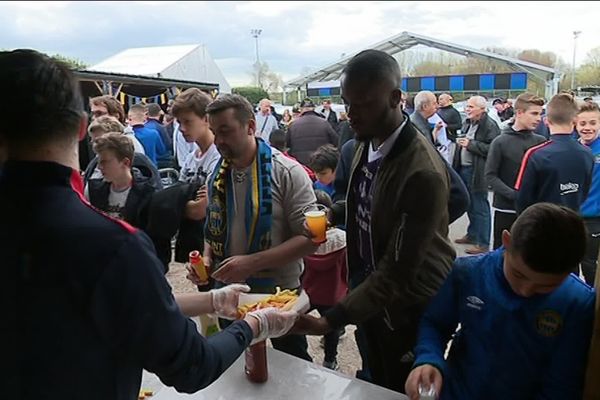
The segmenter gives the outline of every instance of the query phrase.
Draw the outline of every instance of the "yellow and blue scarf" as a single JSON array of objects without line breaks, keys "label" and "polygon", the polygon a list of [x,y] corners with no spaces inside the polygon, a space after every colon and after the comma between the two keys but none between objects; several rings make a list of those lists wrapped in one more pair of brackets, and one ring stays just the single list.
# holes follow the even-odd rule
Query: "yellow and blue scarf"
[{"label": "yellow and blue scarf", "polygon": [[[245,220],[246,232],[248,240],[247,249],[247,255],[271,248],[272,201],[271,184],[272,158],[272,148],[261,139],[257,139],[257,155],[252,163],[250,177],[248,181],[249,189],[246,196]],[[229,256],[229,240],[231,232],[231,217],[234,213],[234,194],[231,170],[228,160],[221,158],[216,167],[217,172],[212,178],[208,186],[209,203],[205,231],[205,241],[211,246],[215,259],[222,260]]]}]

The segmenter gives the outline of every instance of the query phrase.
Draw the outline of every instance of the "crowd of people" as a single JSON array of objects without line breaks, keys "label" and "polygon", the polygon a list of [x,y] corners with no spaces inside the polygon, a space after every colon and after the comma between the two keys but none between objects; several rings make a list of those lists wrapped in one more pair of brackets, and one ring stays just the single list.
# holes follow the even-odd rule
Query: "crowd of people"
[{"label": "crowd of people", "polygon": [[[363,365],[356,376],[417,399],[426,391],[442,399],[581,399],[594,314],[596,262],[600,245],[600,108],[593,102],[580,103],[564,92],[547,101],[527,92],[512,101],[473,96],[466,100],[466,121],[454,107],[452,95],[423,91],[408,99],[400,90],[400,69],[395,59],[382,51],[366,50],[353,57],[344,68],[340,87],[347,112],[337,115],[328,99],[319,108],[308,98],[279,117],[268,99],[260,100],[257,110],[241,95],[223,94],[215,98],[197,88],[186,89],[163,109],[159,104],[133,105],[127,110],[112,96],[90,98],[87,114],[76,81],[66,66],[35,51],[0,52],[0,83],[17,97],[0,101],[11,117],[0,129],[0,248],[9,283],[5,298],[9,336],[14,345],[13,398],[49,397],[136,398],[143,368],[157,374],[164,383],[184,392],[196,392],[216,380],[253,341],[269,339],[276,349],[311,362],[306,335],[324,335],[324,366],[336,370],[338,341],[346,324],[357,325],[355,336]],[[241,292],[273,293],[277,288],[305,290],[319,317],[267,308],[234,322]],[[164,276],[173,260],[185,263],[191,250],[200,250],[211,277],[206,283],[189,267],[187,278],[199,288],[197,293],[174,296]],[[328,210],[330,228],[319,244],[305,222],[305,212],[318,206]],[[468,230],[456,243],[472,245],[459,259],[449,238],[449,225],[466,213],[469,220]],[[218,314],[222,331],[205,339],[188,317],[208,313]],[[160,171],[177,169],[179,182],[164,183]],[[543,124],[550,136],[535,134]]]}]

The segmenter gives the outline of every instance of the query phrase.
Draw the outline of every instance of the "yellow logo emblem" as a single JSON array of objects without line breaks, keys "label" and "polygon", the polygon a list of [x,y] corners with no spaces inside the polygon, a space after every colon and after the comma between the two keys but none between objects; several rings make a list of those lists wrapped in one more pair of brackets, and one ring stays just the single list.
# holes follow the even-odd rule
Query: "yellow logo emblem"
[{"label": "yellow logo emblem", "polygon": [[536,318],[536,329],[539,334],[546,337],[553,337],[558,335],[562,329],[563,323],[561,315],[557,312],[552,310],[547,310],[540,313]]}]

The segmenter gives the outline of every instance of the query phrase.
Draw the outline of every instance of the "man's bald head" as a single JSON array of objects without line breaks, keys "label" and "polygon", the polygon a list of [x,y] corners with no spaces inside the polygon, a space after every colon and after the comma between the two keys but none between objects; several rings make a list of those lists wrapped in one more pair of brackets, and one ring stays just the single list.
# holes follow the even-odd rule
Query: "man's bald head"
[{"label": "man's bald head", "polygon": [[438,102],[441,107],[445,107],[451,105],[453,101],[453,100],[452,96],[446,93],[443,93],[439,95]]}]

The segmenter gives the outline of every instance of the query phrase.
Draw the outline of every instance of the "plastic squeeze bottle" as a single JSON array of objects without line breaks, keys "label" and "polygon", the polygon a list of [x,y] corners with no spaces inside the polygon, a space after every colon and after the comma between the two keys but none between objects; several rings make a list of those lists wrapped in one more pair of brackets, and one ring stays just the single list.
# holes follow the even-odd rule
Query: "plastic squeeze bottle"
[{"label": "plastic squeeze bottle", "polygon": [[262,341],[248,347],[245,351],[245,373],[248,380],[255,383],[265,383],[268,379],[267,357],[266,350],[266,341]]},{"label": "plastic squeeze bottle", "polygon": [[[203,285],[209,285],[209,278],[208,271],[203,261],[201,253],[197,250],[195,250],[189,253],[189,262],[198,277],[203,283]],[[203,336],[208,337],[220,331],[220,329],[217,316],[210,315],[201,315],[199,316],[201,327],[201,332]]]}]

